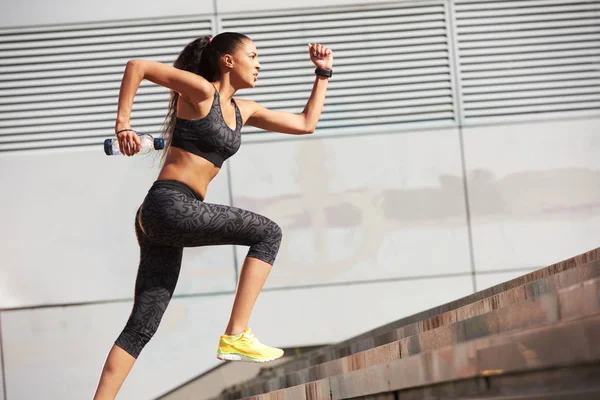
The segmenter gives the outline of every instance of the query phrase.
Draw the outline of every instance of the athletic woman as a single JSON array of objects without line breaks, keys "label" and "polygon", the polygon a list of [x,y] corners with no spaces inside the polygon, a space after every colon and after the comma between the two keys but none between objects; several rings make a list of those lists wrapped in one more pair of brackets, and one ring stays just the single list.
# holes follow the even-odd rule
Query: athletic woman
[{"label": "athletic woman", "polygon": [[283,233],[276,223],[261,215],[235,207],[204,202],[208,185],[219,171],[224,161],[233,155],[240,147],[240,128],[246,124],[270,131],[292,134],[308,134],[314,132],[322,111],[333,60],[332,51],[319,44],[309,44],[310,59],[317,68],[313,88],[303,112],[299,114],[270,110],[253,101],[232,98],[236,90],[255,87],[260,68],[257,50],[252,40],[244,34],[225,32],[212,38],[208,36],[197,39],[188,44],[179,55],[173,66],[147,60],[131,60],[127,64],[121,84],[115,129],[121,153],[133,157],[140,149],[140,140],[129,124],[134,97],[143,78],[172,90],[164,129],[165,143],[162,169],[136,213],[135,229],[140,251],[140,261],[135,286],[134,304],[129,319],[108,354],[95,395],[94,400],[114,399],[141,351],[154,334],[173,294],[179,274],[183,247],[215,245],[241,245],[250,246],[241,270],[229,322],[218,343],[217,358],[223,360],[261,362],[275,360],[283,355],[283,351],[260,343],[247,326],[251,312],[277,255]]}]

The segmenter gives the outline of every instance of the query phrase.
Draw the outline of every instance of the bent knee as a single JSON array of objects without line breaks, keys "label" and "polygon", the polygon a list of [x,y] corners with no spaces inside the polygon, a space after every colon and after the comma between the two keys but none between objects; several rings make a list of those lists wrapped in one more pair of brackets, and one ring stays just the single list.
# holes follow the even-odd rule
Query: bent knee
[{"label": "bent knee", "polygon": [[281,228],[278,224],[272,221],[269,228],[270,230],[270,238],[274,241],[281,242],[283,235],[282,229]]},{"label": "bent knee", "polygon": [[254,243],[249,249],[248,256],[259,259],[272,265],[274,262],[279,250],[283,235],[281,227],[276,223],[270,220],[263,228],[263,233],[262,238]]}]

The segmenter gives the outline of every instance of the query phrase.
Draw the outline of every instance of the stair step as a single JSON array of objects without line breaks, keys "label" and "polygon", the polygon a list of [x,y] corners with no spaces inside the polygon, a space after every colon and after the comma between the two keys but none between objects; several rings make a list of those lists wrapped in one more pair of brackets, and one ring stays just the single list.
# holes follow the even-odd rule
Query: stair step
[{"label": "stair step", "polygon": [[[535,303],[544,311],[540,314],[538,309],[533,315],[543,315],[556,322],[560,317],[567,320],[530,328],[517,332],[502,333],[409,356],[324,378],[290,388],[272,392],[274,394],[286,391],[310,393],[325,393],[329,387],[334,399],[343,399],[437,383],[455,379],[462,379],[474,376],[492,376],[513,372],[560,366],[566,363],[600,360],[600,300],[600,277],[559,291],[558,294],[547,294],[529,303],[530,308]],[[258,399],[266,399],[270,394],[258,396]],[[591,317],[580,318],[591,313]],[[505,323],[512,324],[509,318]]]},{"label": "stair step", "polygon": [[[569,312],[573,315],[586,315],[580,309],[587,302],[594,303],[596,293],[588,290],[586,296],[570,301],[565,288],[571,286],[575,289],[585,292],[579,283],[582,279],[596,278],[600,285],[600,260],[550,276],[507,291],[447,313],[445,324],[436,324],[427,319],[372,339],[369,350],[358,352],[346,357],[341,357],[279,376],[258,378],[227,391],[232,396],[222,398],[234,398],[238,396],[249,396],[269,392],[368,367],[422,352],[488,335],[522,328],[536,324],[555,322],[559,319],[560,309],[557,291],[562,292],[563,311],[562,316]],[[593,307],[586,314],[594,313],[596,309]],[[316,363],[319,359],[312,359],[310,363]],[[376,347],[375,343],[385,343]],[[572,307],[579,307],[573,312]]]},{"label": "stair step", "polygon": [[[389,343],[404,337],[446,324],[454,322],[461,317],[460,313],[471,314],[476,307],[494,307],[494,304],[486,304],[485,299],[494,298],[486,303],[495,302],[509,304],[511,296],[517,296],[517,300],[522,300],[523,295],[527,298],[531,298],[538,294],[547,292],[553,289],[546,286],[561,285],[560,279],[547,282],[535,282],[573,269],[581,271],[580,267],[586,265],[596,274],[600,264],[600,248],[598,248],[533,272],[494,286],[446,304],[407,317],[330,346],[325,346],[272,368],[265,368],[259,377],[253,379],[243,384],[244,387],[254,386],[267,379],[284,376],[292,372],[321,364],[325,362]],[[563,275],[568,282],[557,288],[599,275],[585,275],[588,271],[583,271],[580,277],[577,271],[571,274]],[[229,392],[236,393],[241,387],[235,386],[223,392],[220,398],[224,399],[235,398],[226,396]],[[524,293],[520,293],[519,288],[525,286]],[[475,303],[471,308],[466,307]],[[506,292],[510,294],[501,295]]]},{"label": "stair step", "polygon": [[356,400],[473,400],[491,399],[489,400],[531,398],[544,398],[556,394],[564,395],[569,394],[587,395],[590,393],[594,394],[600,391],[600,362],[596,362],[563,368],[554,368],[510,374],[482,377],[477,377],[433,385],[380,394],[372,395],[356,398]]},{"label": "stair step", "polygon": [[[367,369],[327,378],[301,386],[313,385],[313,392],[322,392],[324,387],[330,387],[331,400],[340,400],[420,386],[435,384],[480,376],[490,376],[559,367],[565,367],[587,362],[600,362],[600,313],[595,315],[577,320],[563,321],[541,327],[531,328],[518,333],[500,334],[436,350],[374,366]],[[256,400],[275,398],[270,394],[256,396]],[[327,399],[327,397],[306,397],[307,400],[320,399]],[[568,347],[564,343],[571,343]]]},{"label": "stair step", "polygon": [[495,397],[462,398],[461,400],[596,400],[600,399],[600,389],[596,390],[591,390],[577,391],[554,393],[545,393],[528,395]]}]

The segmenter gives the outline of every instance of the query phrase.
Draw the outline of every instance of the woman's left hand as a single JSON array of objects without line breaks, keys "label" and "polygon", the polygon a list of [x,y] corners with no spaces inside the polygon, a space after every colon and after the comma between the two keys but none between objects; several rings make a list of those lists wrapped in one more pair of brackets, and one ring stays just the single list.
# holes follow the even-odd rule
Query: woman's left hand
[{"label": "woman's left hand", "polygon": [[332,50],[320,44],[309,44],[309,52],[311,60],[317,68],[332,69],[333,59]]}]

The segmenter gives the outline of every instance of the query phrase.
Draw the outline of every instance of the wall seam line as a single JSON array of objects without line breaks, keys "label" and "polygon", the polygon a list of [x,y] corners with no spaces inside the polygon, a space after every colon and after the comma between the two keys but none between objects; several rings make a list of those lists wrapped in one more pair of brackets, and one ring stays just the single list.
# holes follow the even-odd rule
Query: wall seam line
[{"label": "wall seam line", "polygon": [[452,74],[452,80],[454,84],[454,92],[456,116],[458,124],[459,151],[463,180],[463,190],[465,205],[465,214],[467,229],[469,257],[471,272],[472,287],[473,293],[477,293],[476,272],[476,268],[475,263],[471,214],[465,151],[463,129],[463,108],[461,86],[460,64],[458,52],[459,47],[456,32],[456,16],[454,8],[454,0],[447,0],[446,4],[447,10],[448,47],[451,60]]},{"label": "wall seam line", "polygon": [[2,377],[2,386],[3,398],[4,400],[8,400],[6,389],[7,384],[6,379],[5,371],[4,352],[3,342],[2,327],[2,314],[0,311],[0,363],[2,367],[1,371]]},{"label": "wall seam line", "polygon": [[[267,292],[335,287],[375,284],[398,282],[406,282],[422,280],[457,278],[471,276],[471,271],[463,272],[433,275],[425,275],[387,278],[359,281],[336,282],[330,283],[300,285],[294,286],[280,286],[263,288],[262,291]],[[60,303],[43,305],[7,308],[0,308],[0,312],[31,310],[49,308],[84,306],[119,303],[132,302],[134,298],[122,298],[90,302],[70,303]],[[479,275],[490,275],[511,272],[523,272],[545,268],[545,266],[532,266],[528,267],[515,268],[479,271]],[[174,295],[172,299],[203,297],[210,297],[235,294],[235,290],[207,293],[195,293]]]}]

